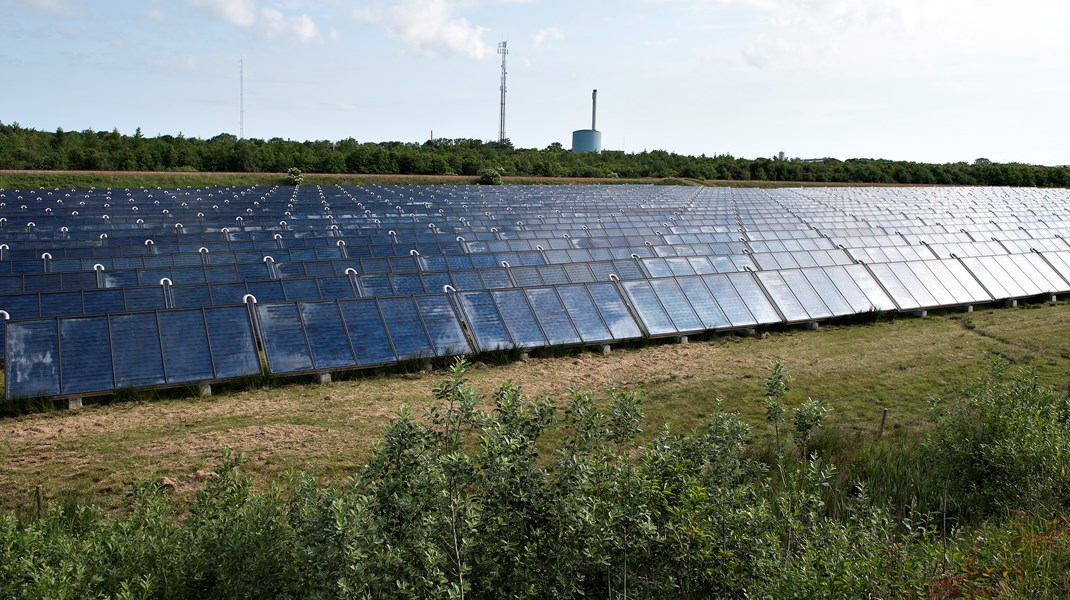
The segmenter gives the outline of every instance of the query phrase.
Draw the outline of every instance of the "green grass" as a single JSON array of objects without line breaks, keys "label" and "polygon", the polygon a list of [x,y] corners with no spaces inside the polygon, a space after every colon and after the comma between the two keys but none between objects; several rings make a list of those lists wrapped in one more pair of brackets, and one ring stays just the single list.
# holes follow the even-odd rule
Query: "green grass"
[{"label": "green grass", "polygon": [[[644,393],[645,441],[664,425],[685,431],[700,423],[720,399],[752,426],[758,446],[772,437],[760,401],[770,360],[783,359],[794,382],[784,401],[791,407],[813,396],[834,408],[827,420],[846,436],[874,437],[884,408],[889,410],[884,437],[910,443],[927,431],[929,399],[937,396],[954,398],[988,371],[988,355],[1001,355],[1013,365],[1035,368],[1041,382],[1064,390],[1070,383],[1070,304],[1063,302],[1010,309],[999,308],[849,326],[823,326],[817,332],[791,328],[748,338],[721,334],[685,345],[658,343],[614,349],[608,356],[589,352],[549,356],[470,370],[471,381],[483,395],[507,379],[521,386],[529,397],[565,400],[571,387],[591,391],[603,398],[611,385]],[[77,494],[113,507],[120,505],[129,485],[141,478],[167,476],[178,482],[178,493],[190,497],[199,484],[192,477],[198,469],[214,469],[225,446],[246,452],[251,459],[244,469],[263,484],[277,480],[289,469],[314,467],[329,480],[347,476],[368,457],[372,443],[401,404],[409,404],[419,416],[432,402],[431,389],[445,377],[442,371],[417,373],[371,373],[324,385],[310,383],[307,377],[216,387],[217,396],[206,398],[168,394],[127,394],[126,401],[92,404],[80,412],[54,411],[0,419],[0,508],[23,507],[35,485],[42,485],[49,499]]]},{"label": "green grass", "polygon": [[[185,171],[139,172],[95,171],[0,171],[0,189],[42,189],[160,187],[211,187],[222,186],[285,185],[286,173],[228,173]],[[643,184],[750,188],[866,186],[870,184],[824,182],[749,181],[711,180],[680,178],[596,178],[507,176],[502,178],[505,185],[590,184],[604,185]],[[478,184],[478,176],[449,175],[330,174],[319,173],[304,173],[304,185],[452,185]]]}]

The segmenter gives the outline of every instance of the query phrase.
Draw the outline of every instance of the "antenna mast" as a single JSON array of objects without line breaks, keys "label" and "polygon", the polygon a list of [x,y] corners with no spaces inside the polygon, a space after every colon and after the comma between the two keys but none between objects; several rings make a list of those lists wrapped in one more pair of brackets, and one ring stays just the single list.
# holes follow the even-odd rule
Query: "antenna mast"
[{"label": "antenna mast", "polygon": [[508,53],[506,40],[498,43],[497,53],[502,57],[501,68],[500,101],[499,136],[498,143],[504,145],[506,138],[506,83],[506,57]]},{"label": "antenna mast", "polygon": [[239,140],[244,138],[244,58],[240,57],[240,103],[239,126]]}]

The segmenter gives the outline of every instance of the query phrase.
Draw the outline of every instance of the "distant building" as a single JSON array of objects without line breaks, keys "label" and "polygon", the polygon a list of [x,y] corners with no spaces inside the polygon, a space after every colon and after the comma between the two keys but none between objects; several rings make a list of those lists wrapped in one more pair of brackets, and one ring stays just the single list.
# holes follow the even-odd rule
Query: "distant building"
[{"label": "distant building", "polygon": [[596,126],[597,90],[593,90],[592,97],[592,127],[589,129],[577,130],[573,131],[572,142],[572,151],[575,153],[597,153],[601,152],[601,132],[597,131]]}]

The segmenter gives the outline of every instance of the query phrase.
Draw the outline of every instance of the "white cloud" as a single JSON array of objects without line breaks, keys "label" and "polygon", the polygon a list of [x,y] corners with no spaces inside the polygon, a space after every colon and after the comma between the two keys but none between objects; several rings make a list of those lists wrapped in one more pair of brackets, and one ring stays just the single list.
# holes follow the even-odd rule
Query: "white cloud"
[{"label": "white cloud", "polygon": [[307,15],[302,15],[295,17],[288,17],[278,10],[267,8],[260,8],[260,26],[263,30],[265,36],[272,39],[293,36],[300,42],[311,42],[321,40],[321,35],[314,21]]},{"label": "white cloud", "polygon": [[744,36],[736,40],[734,49],[721,51],[722,58],[732,54],[745,65],[762,68],[801,69],[846,66],[862,68],[927,66],[984,57],[1001,58],[1027,48],[1029,54],[1036,54],[1041,47],[1053,52],[1066,47],[1060,26],[1070,17],[1070,4],[1060,0],[1022,0],[1013,4],[989,0],[649,0],[659,4],[687,5],[707,19],[711,14],[743,25]]},{"label": "white cloud", "polygon": [[34,7],[62,17],[82,17],[86,15],[85,8],[79,0],[29,0],[29,4]]},{"label": "white cloud", "polygon": [[537,49],[545,47],[551,47],[555,42],[559,42],[565,39],[564,33],[558,27],[542,28],[533,35],[533,46]]},{"label": "white cloud", "polygon": [[245,28],[250,27],[256,23],[258,17],[255,0],[187,0],[191,5],[204,10],[215,17],[225,22]]},{"label": "white cloud", "polygon": [[246,29],[255,27],[268,39],[287,38],[306,43],[322,40],[322,36],[313,19],[306,14],[291,17],[276,8],[258,7],[255,0],[186,0],[192,5],[227,23]]},{"label": "white cloud", "polygon": [[352,12],[354,19],[382,27],[390,36],[400,40],[417,51],[426,54],[461,54],[480,59],[492,56],[494,51],[483,39],[487,29],[472,25],[464,18],[454,16],[454,6],[445,0],[400,0],[388,9],[357,9]]}]

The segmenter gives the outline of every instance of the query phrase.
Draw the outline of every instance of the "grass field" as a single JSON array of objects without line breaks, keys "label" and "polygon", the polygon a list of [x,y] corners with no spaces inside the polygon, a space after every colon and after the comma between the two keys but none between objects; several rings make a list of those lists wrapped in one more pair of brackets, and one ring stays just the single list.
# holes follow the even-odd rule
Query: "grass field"
[{"label": "grass field", "polygon": [[[507,379],[521,385],[529,396],[565,399],[571,387],[602,394],[610,385],[643,392],[646,436],[665,425],[684,429],[697,425],[720,399],[752,425],[758,438],[769,436],[760,402],[770,359],[783,359],[795,381],[786,401],[794,405],[812,396],[834,407],[828,421],[864,436],[876,433],[883,408],[889,409],[886,431],[890,440],[916,438],[926,429],[928,402],[934,396],[953,397],[987,371],[987,355],[1001,355],[1014,365],[1034,368],[1041,381],[1064,390],[1070,385],[1070,302],[993,309],[856,325],[826,326],[817,331],[791,330],[766,332],[754,337],[716,336],[682,345],[656,343],[603,355],[587,352],[471,369],[472,383],[485,394]],[[280,379],[256,387],[227,391],[208,398],[135,396],[73,412],[54,411],[0,420],[0,509],[29,505],[39,484],[46,498],[90,500],[118,507],[131,484],[140,479],[167,477],[175,481],[177,493],[191,497],[208,472],[218,465],[223,448],[234,448],[250,456],[246,470],[265,485],[291,469],[313,469],[330,480],[346,475],[362,462],[390,417],[405,403],[420,415],[432,402],[431,390],[446,375],[437,373],[360,375],[326,385],[312,384],[309,378]]]},{"label": "grass field", "polygon": [[[22,171],[0,170],[0,189],[53,188],[199,187],[273,185],[283,185],[287,176],[283,173],[234,173],[177,171],[171,172],[79,171]],[[617,178],[523,177],[503,177],[504,183],[513,185],[538,184],[572,185],[577,184],[644,184],[760,188],[797,187],[871,187],[876,184],[827,182],[799,182],[728,180],[709,180],[674,178],[645,178],[639,179]],[[338,174],[304,173],[304,185],[461,185],[478,183],[478,177],[458,175],[422,175]],[[880,187],[897,187],[903,184],[879,184]]]}]

